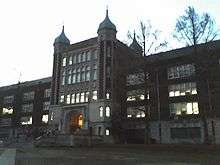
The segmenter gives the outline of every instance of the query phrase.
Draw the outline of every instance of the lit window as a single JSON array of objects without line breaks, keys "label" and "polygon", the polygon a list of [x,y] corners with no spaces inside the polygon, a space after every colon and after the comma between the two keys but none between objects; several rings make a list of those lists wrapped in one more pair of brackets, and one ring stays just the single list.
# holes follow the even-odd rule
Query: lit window
[{"label": "lit window", "polygon": [[98,99],[97,95],[97,91],[93,91],[92,94],[92,100],[97,100]]},{"label": "lit window", "polygon": [[80,101],[80,93],[77,93],[76,96],[76,103],[79,103]]},{"label": "lit window", "polygon": [[13,112],[13,108],[11,107],[7,107],[9,108],[3,108],[2,113],[3,115],[8,114],[12,114]]},{"label": "lit window", "polygon": [[61,95],[60,98],[60,103],[63,103],[65,98],[64,99],[64,95]]},{"label": "lit window", "polygon": [[74,104],[75,102],[75,94],[72,94],[71,99],[71,104]]},{"label": "lit window", "polygon": [[106,108],[106,117],[110,117],[110,107],[108,105]]},{"label": "lit window", "polygon": [[[145,106],[137,106],[135,107],[128,107],[127,110],[127,117],[130,118],[143,118],[147,115],[146,114]],[[149,107],[148,108],[149,110]]]},{"label": "lit window", "polygon": [[[127,101],[138,101],[146,99],[145,98],[145,91],[142,89],[139,89],[137,90],[128,91],[127,94]],[[147,91],[146,95],[147,93],[147,99],[149,99],[149,92]]]},{"label": "lit window", "polygon": [[62,66],[66,66],[66,57],[64,57],[62,61]]},{"label": "lit window", "polygon": [[110,99],[110,93],[106,93],[106,99]]},{"label": "lit window", "polygon": [[21,117],[21,119],[20,120],[22,125],[28,125],[32,124],[32,117],[30,116],[24,116],[26,117]]},{"label": "lit window", "polygon": [[128,114],[127,117],[130,118],[133,116],[130,114]]},{"label": "lit window", "polygon": [[70,56],[69,59],[69,65],[72,65],[73,61],[72,56]]},{"label": "lit window", "polygon": [[103,107],[101,107],[103,106],[99,107],[99,116],[102,117],[103,117]]},{"label": "lit window", "polygon": [[48,123],[48,115],[43,115],[42,118],[42,123]]},{"label": "lit window", "polygon": [[171,115],[186,115],[197,114],[195,115],[199,114],[199,112],[198,103],[196,102],[183,102],[179,103],[171,103],[170,106],[170,111]]},{"label": "lit window", "polygon": [[49,98],[51,95],[51,89],[45,89],[44,93],[44,97],[47,98]]},{"label": "lit window", "polygon": [[81,129],[83,126],[83,115],[81,113],[78,118],[78,125]]},{"label": "lit window", "polygon": [[188,83],[183,83],[179,84],[169,85],[168,89],[169,93],[169,97],[183,96],[188,95],[192,95],[197,94],[197,92],[196,83],[194,82],[186,82]]},{"label": "lit window", "polygon": [[85,102],[85,93],[83,92],[82,91],[80,100],[82,103]]},{"label": "lit window", "polygon": [[108,129],[105,130],[105,135],[108,136],[110,135],[110,130]]},{"label": "lit window", "polygon": [[43,105],[43,109],[44,111],[49,110],[50,102],[48,101],[46,102],[44,102]]},{"label": "lit window", "polygon": [[66,103],[69,104],[71,103],[71,96],[72,95],[68,94],[66,99]]},{"label": "lit window", "polygon": [[89,92],[86,92],[85,98],[85,102],[88,102],[89,100]]}]

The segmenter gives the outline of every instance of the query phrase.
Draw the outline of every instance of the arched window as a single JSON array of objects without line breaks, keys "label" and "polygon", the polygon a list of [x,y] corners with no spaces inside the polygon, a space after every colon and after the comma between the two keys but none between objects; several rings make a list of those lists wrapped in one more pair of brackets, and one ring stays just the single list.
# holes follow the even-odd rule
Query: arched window
[{"label": "arched window", "polygon": [[108,105],[106,108],[106,117],[110,117],[110,107]]},{"label": "arched window", "polygon": [[99,109],[99,116],[102,117],[103,117],[103,106],[100,106]]}]

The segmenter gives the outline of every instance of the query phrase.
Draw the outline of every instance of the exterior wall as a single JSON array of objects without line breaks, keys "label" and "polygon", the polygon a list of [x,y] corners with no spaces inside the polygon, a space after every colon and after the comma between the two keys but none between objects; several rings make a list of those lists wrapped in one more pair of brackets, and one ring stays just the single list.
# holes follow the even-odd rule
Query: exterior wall
[{"label": "exterior wall", "polygon": [[[9,86],[1,87],[0,90],[0,114],[1,112],[0,119],[1,123],[0,124],[0,137],[4,137],[4,136],[12,138],[17,138],[20,136],[26,135],[28,134],[34,136],[38,136],[41,131],[47,127],[47,124],[43,123],[42,120],[42,116],[44,115],[48,115],[48,110],[43,110],[44,104],[44,102],[50,102],[50,95],[49,97],[45,97],[45,91],[46,89],[50,89],[50,83],[51,79],[50,78],[47,78],[43,79],[27,82],[17,84]],[[21,118],[27,116],[31,116],[32,118],[32,124],[22,125],[21,122]],[[24,104],[33,104],[33,111],[31,112],[22,112],[22,105],[26,105]],[[34,98],[29,100],[30,99],[26,100],[23,98],[25,93],[34,91]],[[14,98],[13,102],[5,104],[3,100],[5,96],[12,96],[13,94]],[[13,109],[13,113],[11,114],[3,114],[3,108],[7,107],[12,107]],[[11,119],[11,123],[5,125],[1,122],[5,119]]]}]

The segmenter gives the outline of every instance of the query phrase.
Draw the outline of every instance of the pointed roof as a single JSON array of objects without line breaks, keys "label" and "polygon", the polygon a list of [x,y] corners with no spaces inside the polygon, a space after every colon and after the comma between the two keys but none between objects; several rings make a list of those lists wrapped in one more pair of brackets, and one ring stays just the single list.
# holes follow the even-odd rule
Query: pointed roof
[{"label": "pointed roof", "polygon": [[64,32],[64,26],[63,26],[61,34],[57,37],[56,38],[54,42],[55,43],[59,43],[70,44],[70,41],[66,36]]},{"label": "pointed roof", "polygon": [[98,31],[102,29],[111,29],[116,31],[116,27],[111,21],[108,16],[108,9],[106,9],[106,15],[105,19],[101,22],[99,26]]},{"label": "pointed roof", "polygon": [[129,47],[137,52],[142,52],[142,48],[139,44],[136,39],[136,34],[134,30],[134,34],[133,41]]}]

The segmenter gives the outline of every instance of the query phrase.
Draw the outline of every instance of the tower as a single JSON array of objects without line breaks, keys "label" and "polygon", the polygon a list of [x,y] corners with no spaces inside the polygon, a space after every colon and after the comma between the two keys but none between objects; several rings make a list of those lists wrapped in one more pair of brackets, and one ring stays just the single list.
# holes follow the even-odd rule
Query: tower
[{"label": "tower", "polygon": [[60,72],[62,57],[62,52],[70,45],[70,41],[69,40],[66,36],[64,32],[64,26],[63,26],[61,34],[57,37],[56,38],[53,45],[54,47],[54,54],[53,65],[52,82],[52,88],[51,101],[51,105],[54,105],[58,104],[58,94],[60,82]]},{"label": "tower", "polygon": [[106,11],[106,16],[104,20],[100,23],[98,30],[98,35],[99,55],[99,98],[102,99],[106,99],[106,96],[112,96],[112,80],[113,68],[114,54],[114,50],[116,43],[116,34],[117,32],[116,27],[111,21],[109,18],[108,13],[108,8]]},{"label": "tower", "polygon": [[136,35],[134,31],[134,34],[133,41],[129,47],[134,50],[136,54],[141,55],[143,50],[142,49],[142,48],[139,44],[136,39]]}]

